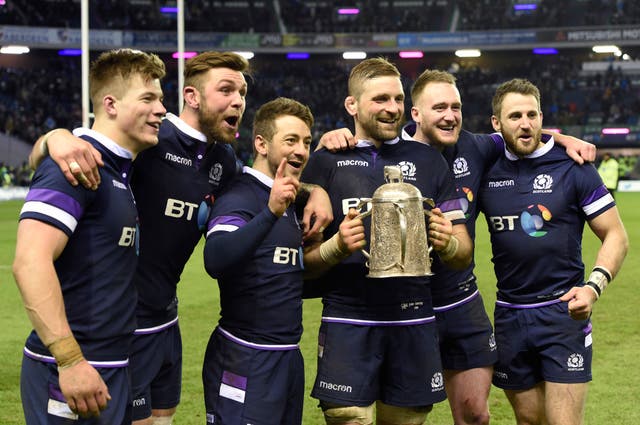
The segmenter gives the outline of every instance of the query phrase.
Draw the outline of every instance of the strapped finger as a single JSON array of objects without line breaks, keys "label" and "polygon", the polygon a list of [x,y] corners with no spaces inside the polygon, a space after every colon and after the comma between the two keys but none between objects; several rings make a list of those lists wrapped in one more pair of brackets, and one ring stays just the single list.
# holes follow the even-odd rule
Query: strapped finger
[{"label": "strapped finger", "polygon": [[75,174],[79,172],[82,172],[81,167],[77,161],[71,161],[69,164],[69,168],[72,173]]}]

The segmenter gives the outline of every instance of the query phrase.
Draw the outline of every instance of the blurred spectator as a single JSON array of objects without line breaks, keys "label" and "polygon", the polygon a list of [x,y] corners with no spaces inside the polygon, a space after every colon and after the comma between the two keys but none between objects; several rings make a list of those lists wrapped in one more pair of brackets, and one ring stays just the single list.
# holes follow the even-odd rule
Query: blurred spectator
[{"label": "blurred spectator", "polygon": [[611,156],[610,152],[605,152],[603,155],[602,160],[597,170],[605,185],[615,200],[615,194],[617,190],[618,183],[619,177],[619,165],[617,160]]}]

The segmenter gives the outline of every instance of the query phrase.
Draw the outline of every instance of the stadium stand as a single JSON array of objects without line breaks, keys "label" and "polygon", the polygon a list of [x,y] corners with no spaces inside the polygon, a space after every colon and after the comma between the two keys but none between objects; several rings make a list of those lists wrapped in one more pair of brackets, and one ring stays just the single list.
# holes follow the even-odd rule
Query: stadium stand
[{"label": "stadium stand", "polygon": [[[464,31],[532,27],[565,27],[589,25],[638,24],[640,20],[640,5],[630,1],[609,2],[589,0],[532,0],[536,10],[516,11],[512,0],[487,1],[459,0],[317,1],[285,0],[253,1],[185,0],[186,31],[255,33],[349,33],[459,30]],[[465,128],[477,132],[490,132],[490,99],[497,84],[509,78],[524,77],[536,83],[542,92],[545,124],[597,143],[602,126],[625,126],[637,128],[640,114],[640,67],[625,67],[622,60],[611,55],[604,60],[586,48],[562,49],[561,54],[545,56],[532,55],[530,50],[512,46],[508,49],[489,49],[479,58],[457,58],[448,51],[433,51],[420,60],[398,59],[397,53],[388,50],[369,54],[386,56],[396,63],[406,78],[407,94],[414,78],[427,67],[449,70],[455,74],[462,94]],[[75,127],[81,124],[80,58],[60,57],[54,49],[33,49],[20,60],[0,54],[0,133],[31,143],[41,134],[54,127]],[[323,132],[350,124],[343,107],[347,75],[354,61],[343,60],[336,50],[312,55],[308,60],[286,61],[283,53],[258,52],[251,62],[254,71],[248,98],[248,105],[238,144],[239,155],[246,162],[250,156],[250,125],[257,107],[277,96],[291,97],[309,105],[316,116],[315,139]],[[161,7],[176,4],[159,0],[90,0],[91,29],[137,29],[153,34],[175,30],[175,14],[161,13]],[[0,25],[78,28],[80,11],[78,0],[35,0],[27,2],[6,2],[0,6]],[[159,52],[169,69],[163,85],[167,110],[178,113],[177,65],[168,52]],[[339,15],[337,9],[348,6],[360,8],[359,15]],[[640,57],[640,47],[632,44],[624,47],[632,58]],[[587,70],[584,63],[599,64]]]}]

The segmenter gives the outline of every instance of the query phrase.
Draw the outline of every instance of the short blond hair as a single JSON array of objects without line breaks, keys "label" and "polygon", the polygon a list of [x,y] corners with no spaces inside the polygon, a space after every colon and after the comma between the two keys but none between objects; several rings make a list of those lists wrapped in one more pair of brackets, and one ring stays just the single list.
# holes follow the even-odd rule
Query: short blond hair
[{"label": "short blond hair", "polygon": [[363,87],[365,82],[371,79],[386,76],[401,77],[401,73],[396,66],[385,58],[379,57],[363,60],[351,70],[348,82],[348,95],[358,99],[363,92]]},{"label": "short blond hair", "polygon": [[412,86],[411,93],[412,102],[415,104],[427,85],[431,83],[446,83],[456,86],[456,78],[449,72],[438,70],[427,69],[419,75]]},{"label": "short blond hair", "polygon": [[128,88],[128,81],[132,75],[140,75],[146,81],[163,78],[166,74],[165,64],[156,54],[130,49],[118,49],[104,52],[92,63],[89,76],[90,95],[94,110],[100,106],[105,95],[111,94],[118,98],[122,97]]}]

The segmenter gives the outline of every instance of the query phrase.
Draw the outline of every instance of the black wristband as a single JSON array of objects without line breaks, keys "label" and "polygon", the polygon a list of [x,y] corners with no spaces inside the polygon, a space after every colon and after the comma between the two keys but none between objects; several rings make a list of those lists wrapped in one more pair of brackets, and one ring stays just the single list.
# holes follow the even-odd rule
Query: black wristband
[{"label": "black wristband", "polygon": [[599,267],[597,266],[593,268],[592,271],[598,271],[602,273],[607,279],[608,283],[612,281],[612,277],[609,271],[602,267]]},{"label": "black wristband", "polygon": [[585,283],[585,286],[588,286],[594,289],[597,294],[598,298],[599,298],[601,294],[601,290],[599,286],[598,285],[590,281]]}]

